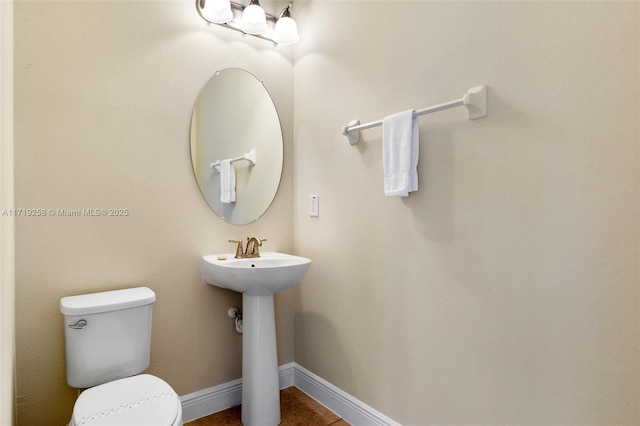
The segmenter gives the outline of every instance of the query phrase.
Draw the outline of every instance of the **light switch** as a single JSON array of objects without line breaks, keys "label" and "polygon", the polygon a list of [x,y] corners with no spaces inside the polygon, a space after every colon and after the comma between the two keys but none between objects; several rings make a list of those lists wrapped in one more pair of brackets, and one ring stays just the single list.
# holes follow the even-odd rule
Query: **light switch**
[{"label": "light switch", "polygon": [[318,217],[319,215],[319,195],[310,195],[309,204],[309,216],[314,217]]}]

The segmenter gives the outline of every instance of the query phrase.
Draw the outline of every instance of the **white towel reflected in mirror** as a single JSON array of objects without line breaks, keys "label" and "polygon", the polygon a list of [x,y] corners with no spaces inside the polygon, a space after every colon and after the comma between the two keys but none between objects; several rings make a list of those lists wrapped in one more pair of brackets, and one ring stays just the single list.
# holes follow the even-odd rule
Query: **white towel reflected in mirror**
[{"label": "white towel reflected in mirror", "polygon": [[226,159],[221,161],[220,166],[220,191],[221,189],[220,201],[225,204],[232,203],[236,201],[236,193],[235,188],[236,184],[235,171],[235,167],[231,161],[231,159]]}]

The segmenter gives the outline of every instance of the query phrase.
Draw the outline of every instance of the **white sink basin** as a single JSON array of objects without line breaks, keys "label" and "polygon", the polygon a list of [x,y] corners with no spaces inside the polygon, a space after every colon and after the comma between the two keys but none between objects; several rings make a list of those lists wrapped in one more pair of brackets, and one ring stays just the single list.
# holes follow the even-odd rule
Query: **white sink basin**
[{"label": "white sink basin", "polygon": [[[310,268],[311,260],[307,258],[275,252],[262,252],[259,258],[246,258],[236,259],[233,254],[202,256],[202,269],[205,283],[243,293],[257,295],[265,295],[277,293],[299,283]],[[226,260],[219,259],[226,256]]]}]

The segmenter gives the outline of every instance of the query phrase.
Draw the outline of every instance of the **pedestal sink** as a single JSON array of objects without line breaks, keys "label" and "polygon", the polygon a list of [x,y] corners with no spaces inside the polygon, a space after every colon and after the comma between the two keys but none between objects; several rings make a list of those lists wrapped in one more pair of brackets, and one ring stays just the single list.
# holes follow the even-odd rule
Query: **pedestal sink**
[{"label": "pedestal sink", "polygon": [[242,423],[246,426],[274,426],[280,423],[279,384],[273,294],[286,289],[296,284],[304,277],[311,265],[311,259],[275,252],[262,252],[259,258],[248,258],[236,259],[233,254],[204,256],[201,261],[204,280],[208,284],[240,292],[243,296],[243,338],[242,373],[243,377],[242,396]]}]

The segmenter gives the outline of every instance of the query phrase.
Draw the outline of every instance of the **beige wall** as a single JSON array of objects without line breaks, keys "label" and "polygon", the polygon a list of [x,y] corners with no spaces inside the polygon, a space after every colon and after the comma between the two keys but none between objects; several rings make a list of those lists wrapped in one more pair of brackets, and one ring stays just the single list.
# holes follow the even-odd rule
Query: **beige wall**
[{"label": "beige wall", "polygon": [[[23,208],[68,209],[97,208],[127,208],[128,217],[18,217],[16,252],[18,416],[19,425],[55,425],[68,421],[76,394],[65,382],[63,323],[57,306],[62,296],[146,284],[156,292],[151,366],[149,371],[164,378],[182,395],[241,377],[241,339],[227,315],[227,307],[242,304],[238,294],[203,284],[199,270],[200,255],[234,250],[226,240],[254,235],[267,239],[266,250],[292,251],[292,81],[291,48],[276,48],[262,40],[247,38],[219,27],[208,28],[198,15],[193,0],[150,2],[50,2],[20,1],[15,4],[15,153],[16,205]],[[210,210],[200,194],[191,169],[189,138],[191,112],[199,90],[216,70],[228,67],[242,67],[262,79],[271,93],[283,123],[285,144],[285,165],[282,183],[273,206],[259,223],[241,227],[225,224]],[[280,363],[293,361],[293,310],[285,292],[277,308]]]},{"label": "beige wall", "polygon": [[[15,413],[15,331],[14,327],[15,321],[15,275],[14,242],[15,235],[13,217],[3,217],[0,221],[0,424],[7,425],[13,424]],[[5,1],[0,3],[0,141],[0,210],[10,209],[14,207],[13,175],[13,1]]]},{"label": "beige wall", "polygon": [[[296,294],[295,361],[399,422],[407,425],[502,424],[639,424],[638,152],[640,5],[636,2],[312,2],[299,15],[302,39],[295,52],[295,252],[313,259],[313,267]],[[468,88],[484,83],[490,85],[489,117],[469,123],[464,107],[420,118],[420,190],[406,199],[383,197],[380,128],[365,131],[360,145],[350,146],[340,129],[351,120],[372,121],[411,107],[421,108],[461,97]],[[320,217],[307,216],[308,194],[320,194]]]}]

